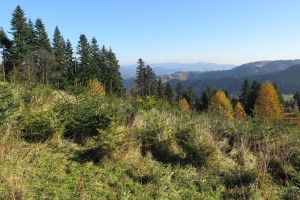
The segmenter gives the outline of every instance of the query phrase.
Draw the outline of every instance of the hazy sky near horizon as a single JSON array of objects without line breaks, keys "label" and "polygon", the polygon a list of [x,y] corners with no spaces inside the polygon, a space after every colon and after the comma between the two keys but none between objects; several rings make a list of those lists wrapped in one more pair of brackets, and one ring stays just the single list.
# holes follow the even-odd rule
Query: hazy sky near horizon
[{"label": "hazy sky near horizon", "polygon": [[133,0],[89,0],[85,1],[73,0],[0,0],[0,24],[6,32],[10,32],[10,22],[13,12],[18,4],[25,12],[27,19],[34,21],[40,17],[45,25],[50,39],[52,40],[55,26],[59,27],[65,39],[70,39],[75,50],[80,34],[84,33],[90,41],[94,35],[100,44],[111,47],[116,54],[121,65],[134,64],[141,57],[148,63],[176,62],[189,63],[200,61],[227,64],[240,64],[253,61],[265,60],[294,59],[300,58],[300,0],[250,0],[246,1],[236,0]]}]

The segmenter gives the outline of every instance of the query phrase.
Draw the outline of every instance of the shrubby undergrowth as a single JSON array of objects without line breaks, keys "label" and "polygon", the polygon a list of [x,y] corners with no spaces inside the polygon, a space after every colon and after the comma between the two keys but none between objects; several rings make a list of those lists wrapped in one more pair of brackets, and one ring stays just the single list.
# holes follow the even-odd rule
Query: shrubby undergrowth
[{"label": "shrubby undergrowth", "polygon": [[243,120],[227,119],[211,113],[195,113],[191,111],[182,111],[160,101],[150,98],[135,100],[127,100],[111,96],[101,96],[79,95],[75,97],[63,91],[54,91],[44,86],[1,84],[0,109],[1,109],[0,160],[0,198],[7,199],[53,198],[62,199],[110,199],[135,198],[158,199],[294,199],[300,198],[300,153],[299,128],[287,125],[280,122],[269,122],[262,119],[247,118]]}]

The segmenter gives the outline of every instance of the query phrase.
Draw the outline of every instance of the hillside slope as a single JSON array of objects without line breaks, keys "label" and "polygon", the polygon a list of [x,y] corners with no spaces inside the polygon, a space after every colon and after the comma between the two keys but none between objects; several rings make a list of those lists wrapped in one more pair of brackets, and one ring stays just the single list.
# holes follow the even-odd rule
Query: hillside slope
[{"label": "hillside slope", "polygon": [[85,93],[75,97],[65,91],[55,91],[44,85],[23,85],[0,83],[0,199],[196,199],[298,199],[300,195],[300,173],[299,169],[300,157],[300,128],[279,124],[271,124],[250,119],[246,122],[224,119],[209,113],[184,112],[158,102],[154,105],[146,100],[130,101],[113,97],[99,97]]}]

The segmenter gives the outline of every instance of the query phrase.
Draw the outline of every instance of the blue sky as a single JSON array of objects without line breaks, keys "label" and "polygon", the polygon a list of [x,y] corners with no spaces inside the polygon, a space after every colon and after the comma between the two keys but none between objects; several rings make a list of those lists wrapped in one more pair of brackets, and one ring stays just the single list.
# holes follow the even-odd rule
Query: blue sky
[{"label": "blue sky", "polygon": [[85,33],[90,41],[94,35],[100,44],[112,48],[117,55],[121,65],[133,64],[141,57],[148,63],[175,62],[184,62],[188,63],[201,61],[228,64],[240,64],[248,62],[261,60],[294,59],[300,58],[300,0],[294,0],[184,0],[89,0],[85,1],[73,0],[0,0],[0,26],[9,32],[11,15],[18,3],[24,11],[27,18],[33,21],[39,16],[44,23],[51,39],[56,25],[59,27],[66,40],[69,37],[75,49],[80,34]]}]

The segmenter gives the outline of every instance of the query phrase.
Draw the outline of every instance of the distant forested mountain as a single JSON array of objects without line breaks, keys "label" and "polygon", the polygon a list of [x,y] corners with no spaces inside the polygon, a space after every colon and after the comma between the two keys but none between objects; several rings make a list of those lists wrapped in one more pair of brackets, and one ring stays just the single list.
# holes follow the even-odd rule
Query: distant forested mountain
[{"label": "distant forested mountain", "polygon": [[[292,61],[279,61],[269,62],[264,65],[256,68],[258,62],[254,65],[247,64],[234,68],[234,69],[221,72],[216,72],[213,77],[211,73],[204,73],[197,77],[204,77],[202,78],[196,78],[194,74],[188,77],[186,81],[183,82],[186,88],[192,87],[196,93],[200,93],[208,86],[214,89],[226,89],[230,93],[237,94],[240,92],[241,86],[243,82],[246,78],[250,81],[259,80],[257,81],[263,82],[270,81],[274,82],[282,93],[293,93],[300,89],[300,64],[289,66],[287,65],[292,64],[299,63],[299,60]],[[175,87],[179,80],[175,79],[170,80],[171,85]],[[206,78],[204,74],[209,74]],[[223,77],[219,74],[223,73]]]}]

